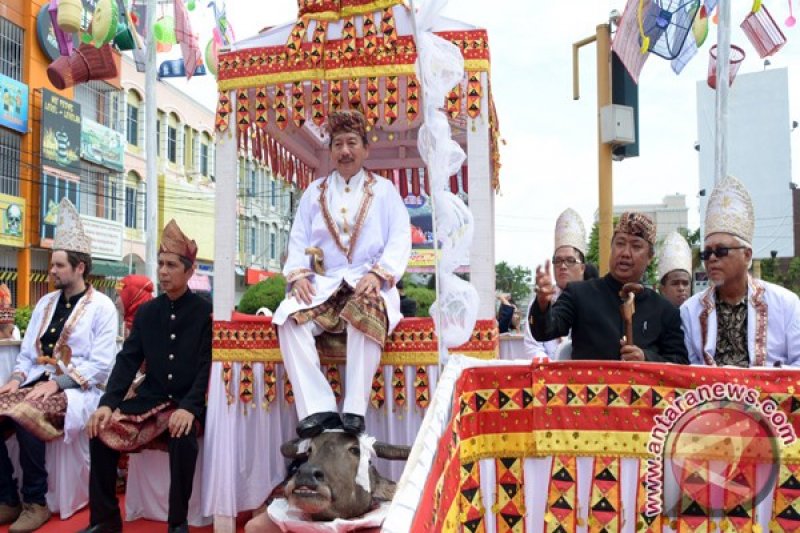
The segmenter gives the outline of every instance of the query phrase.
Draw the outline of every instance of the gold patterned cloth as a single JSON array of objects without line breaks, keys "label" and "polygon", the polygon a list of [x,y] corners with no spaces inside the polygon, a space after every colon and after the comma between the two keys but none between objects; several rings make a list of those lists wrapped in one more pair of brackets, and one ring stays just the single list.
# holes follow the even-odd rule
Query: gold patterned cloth
[{"label": "gold patterned cloth", "polygon": [[65,393],[61,391],[45,399],[29,400],[24,399],[33,390],[27,387],[12,393],[0,394],[0,421],[7,417],[15,421],[35,436],[43,441],[47,442],[63,436],[64,421],[67,407],[67,399]]},{"label": "gold patterned cloth", "polygon": [[728,233],[736,236],[749,243],[753,243],[754,229],[754,209],[751,197],[742,183],[734,177],[728,176],[716,185],[709,198],[706,213],[704,233],[707,237],[715,233]]},{"label": "gold patterned cloth", "polygon": [[113,412],[111,419],[101,431],[98,436],[106,445],[115,450],[126,452],[135,452],[144,449],[154,449],[167,450],[169,418],[178,409],[173,402],[165,402],[142,414],[126,414],[117,409]]},{"label": "gold patterned cloth", "polygon": [[304,324],[312,320],[327,333],[336,335],[345,333],[348,323],[383,347],[388,333],[388,319],[385,304],[380,294],[373,293],[356,296],[353,288],[343,282],[327,301],[315,307],[295,312],[291,317],[299,324]]}]

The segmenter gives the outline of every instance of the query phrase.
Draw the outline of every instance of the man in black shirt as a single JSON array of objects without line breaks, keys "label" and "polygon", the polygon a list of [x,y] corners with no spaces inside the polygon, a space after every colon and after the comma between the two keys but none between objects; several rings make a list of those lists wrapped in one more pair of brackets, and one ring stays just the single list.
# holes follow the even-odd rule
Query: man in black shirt
[{"label": "man in black shirt", "polygon": [[599,279],[569,284],[555,303],[551,305],[554,290],[548,261],[544,268],[537,268],[536,279],[537,301],[531,310],[531,333],[536,340],[544,341],[566,335],[572,329],[572,359],[670,362],[689,364],[678,310],[665,299],[650,289],[646,289],[636,296],[632,345],[626,343],[623,321],[620,312],[620,290],[625,283],[640,281],[654,254],[655,225],[649,217],[641,213],[627,212],[621,215],[612,239],[609,274]]},{"label": "man in black shirt", "polygon": [[[169,532],[188,532],[187,516],[198,452],[197,434],[204,415],[205,398],[211,362],[211,304],[188,289],[188,282],[195,270],[197,247],[194,241],[187,238],[173,220],[165,227],[159,252],[158,281],[164,294],[142,305],[135,316],[131,331],[120,352],[98,409],[89,421],[88,428],[91,439],[90,524],[85,533],[121,532],[121,518],[115,491],[117,461],[121,451],[136,451],[159,437],[165,440],[169,453],[171,481],[169,492]],[[142,363],[146,362],[146,376],[133,398],[123,400]]]}]

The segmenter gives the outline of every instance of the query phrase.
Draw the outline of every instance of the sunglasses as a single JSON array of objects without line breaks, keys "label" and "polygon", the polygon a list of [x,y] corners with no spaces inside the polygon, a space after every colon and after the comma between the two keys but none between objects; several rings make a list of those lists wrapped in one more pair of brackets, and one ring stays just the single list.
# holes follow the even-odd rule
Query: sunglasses
[{"label": "sunglasses", "polygon": [[705,261],[710,259],[714,255],[720,258],[727,256],[731,250],[744,249],[748,247],[744,246],[739,246],[729,247],[722,246],[715,248],[708,248],[700,252],[699,256],[701,260]]}]

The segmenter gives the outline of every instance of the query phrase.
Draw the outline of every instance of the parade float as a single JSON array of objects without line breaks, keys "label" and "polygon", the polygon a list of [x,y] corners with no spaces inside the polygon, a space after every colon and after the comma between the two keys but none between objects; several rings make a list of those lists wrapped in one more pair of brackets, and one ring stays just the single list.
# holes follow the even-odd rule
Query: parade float
[{"label": "parade float", "polygon": [[[498,183],[497,123],[490,92],[488,39],[485,31],[438,16],[424,28],[456,45],[464,60],[464,76],[441,103],[455,140],[467,154],[466,165],[451,178],[451,192],[468,198],[474,220],[475,242],[469,257],[470,279],[480,299],[474,330],[468,342],[443,354],[434,319],[403,320],[389,339],[373,383],[367,427],[380,441],[414,445],[382,529],[386,531],[545,531],[549,532],[688,531],[797,531],[800,527],[797,436],[800,380],[790,369],[737,370],[612,362],[513,362],[496,360],[499,342],[494,318],[493,195]],[[232,44],[218,55],[217,154],[217,235],[235,235],[237,154],[245,152],[270,167],[274,174],[302,188],[331,170],[322,126],[332,109],[360,109],[370,123],[371,157],[365,166],[395,183],[403,196],[429,196],[433,192],[418,144],[424,83],[415,68],[420,42],[411,8],[399,0],[301,0],[296,22],[266,29],[254,37]],[[285,473],[279,445],[294,436],[295,418],[291,385],[286,379],[275,331],[268,320],[247,319],[233,313],[235,239],[216,239],[213,364],[202,474],[202,513],[214,516],[217,531],[233,530],[236,515],[259,506]],[[344,359],[334,346],[319,346],[325,372],[335,392],[341,394]],[[628,15],[636,53],[646,57],[640,34],[649,31],[655,44],[662,36],[635,16],[643,2],[630,0]],[[402,466],[377,463],[396,480]]]}]

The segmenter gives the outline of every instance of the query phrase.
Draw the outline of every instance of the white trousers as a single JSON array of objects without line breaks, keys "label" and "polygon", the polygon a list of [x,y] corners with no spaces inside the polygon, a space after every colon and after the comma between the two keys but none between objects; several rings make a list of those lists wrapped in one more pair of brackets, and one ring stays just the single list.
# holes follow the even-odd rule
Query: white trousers
[{"label": "white trousers", "polygon": [[[279,341],[285,368],[292,385],[299,421],[312,414],[323,412],[338,412],[335,397],[326,378],[321,371],[319,357],[313,337],[320,334],[324,331],[312,321],[299,326],[291,316],[278,329]],[[373,377],[380,363],[381,351],[380,345],[349,324],[347,328],[346,366],[345,371],[343,412],[364,416],[367,410]]]}]

